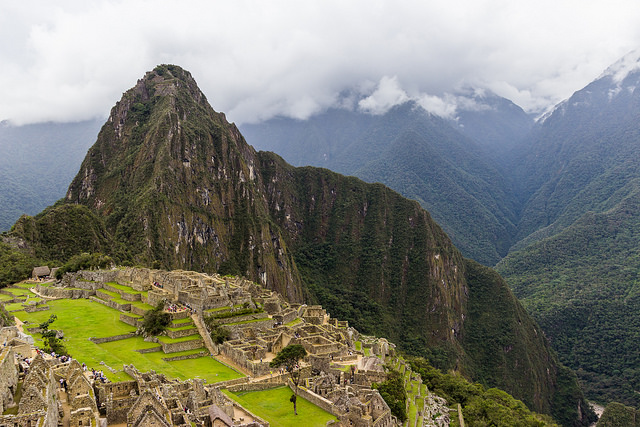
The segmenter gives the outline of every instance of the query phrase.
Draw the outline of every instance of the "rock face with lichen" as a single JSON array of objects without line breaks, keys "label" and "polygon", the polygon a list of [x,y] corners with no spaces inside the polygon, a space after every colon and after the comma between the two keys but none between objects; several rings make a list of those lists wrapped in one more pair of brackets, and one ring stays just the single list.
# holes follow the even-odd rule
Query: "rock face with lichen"
[{"label": "rock face with lichen", "polygon": [[116,104],[70,186],[65,199],[34,218],[22,217],[12,233],[28,242],[38,257],[63,261],[80,252],[100,250],[123,262],[166,268],[241,275],[277,291],[293,302],[319,302],[335,316],[347,320],[363,332],[388,337],[407,352],[426,356],[443,368],[452,368],[487,385],[504,388],[536,410],[548,413],[578,407],[582,397],[574,377],[562,382],[571,386],[571,393],[557,393],[560,367],[543,336],[497,274],[462,257],[445,233],[418,204],[379,184],[372,184],[317,168],[294,168],[272,153],[256,152],[222,113],[215,113],[189,73],[177,66],[163,65],[148,73]]}]

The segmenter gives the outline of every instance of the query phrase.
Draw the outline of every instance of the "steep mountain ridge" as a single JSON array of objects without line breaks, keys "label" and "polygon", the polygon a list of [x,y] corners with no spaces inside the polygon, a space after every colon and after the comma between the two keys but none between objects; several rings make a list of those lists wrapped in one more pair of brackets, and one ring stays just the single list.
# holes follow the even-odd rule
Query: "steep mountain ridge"
[{"label": "steep mountain ridge", "polygon": [[[515,226],[517,219],[511,182],[502,170],[503,165],[491,157],[496,144],[489,141],[491,125],[481,125],[482,118],[490,117],[497,123],[497,108],[504,109],[512,124],[495,124],[509,135],[523,137],[531,122],[524,112],[505,100],[487,95],[473,102],[468,101],[469,109],[464,111],[464,120],[454,121],[441,118],[427,112],[413,100],[392,108],[384,114],[376,116],[357,111],[333,109],[304,121],[279,118],[260,124],[241,126],[248,141],[261,149],[276,151],[295,165],[311,165],[325,167],[338,172],[357,176],[369,182],[382,182],[404,195],[419,201],[443,227],[464,254],[487,265],[493,265],[506,254],[516,233]],[[485,135],[484,139],[474,140],[462,134],[465,124]],[[471,205],[462,204],[468,212],[479,212],[478,216],[472,218],[456,211],[462,198]],[[400,148],[411,148],[406,153]],[[440,186],[446,184],[446,191]]]},{"label": "steep mountain ridge", "polygon": [[[244,275],[286,295],[290,301],[319,300],[337,316],[346,318],[365,331],[387,335],[409,352],[426,355],[441,366],[452,368],[492,386],[504,387],[536,410],[553,414],[567,424],[588,422],[589,416],[578,409],[585,405],[577,385],[551,353],[545,339],[500,278],[486,268],[464,259],[443,231],[416,202],[404,198],[381,184],[370,184],[320,168],[294,168],[272,153],[256,152],[222,115],[213,111],[189,73],[176,66],[160,66],[148,74],[116,104],[68,190],[67,198],[34,218],[24,217],[14,226],[13,236],[27,241],[37,255],[50,254],[55,244],[59,261],[81,252],[103,247],[92,242],[73,241],[76,231],[64,225],[84,220],[86,230],[95,230],[113,245],[111,255],[123,262]],[[54,242],[48,230],[68,231],[58,241]]]},{"label": "steep mountain ridge", "polygon": [[522,193],[529,196],[519,226],[520,240],[509,255],[498,264],[497,268],[541,325],[566,364],[576,370],[591,398],[603,403],[614,399],[634,406],[640,403],[636,390],[640,387],[640,372],[637,368],[637,313],[640,308],[636,295],[640,265],[638,254],[640,221],[640,89],[640,64],[637,53],[632,53],[611,67],[597,79],[559,106],[537,126],[526,151],[522,152],[514,169],[520,172],[516,182]]}]

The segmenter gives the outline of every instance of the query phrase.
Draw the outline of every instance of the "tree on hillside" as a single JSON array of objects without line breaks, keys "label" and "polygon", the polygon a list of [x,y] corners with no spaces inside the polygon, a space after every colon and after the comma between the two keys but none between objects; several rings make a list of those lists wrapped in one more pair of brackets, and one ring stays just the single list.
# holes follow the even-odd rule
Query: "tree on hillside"
[{"label": "tree on hillside", "polygon": [[294,410],[294,414],[297,415],[297,394],[300,377],[300,370],[299,363],[307,354],[305,348],[299,344],[290,344],[283,348],[270,363],[270,367],[285,367],[288,372],[290,373],[292,381],[294,384],[294,393],[289,400],[293,403]]},{"label": "tree on hillside", "polygon": [[58,330],[49,329],[49,327],[57,318],[56,314],[52,314],[48,320],[40,324],[39,326],[45,347],[43,348],[47,352],[54,352],[59,355],[68,355],[67,351],[65,347],[62,342],[62,340],[58,338]]},{"label": "tree on hillside", "polygon": [[171,322],[171,318],[170,314],[164,311],[164,300],[160,300],[154,308],[145,313],[141,329],[144,335],[148,336],[153,335],[158,335],[165,331]]}]

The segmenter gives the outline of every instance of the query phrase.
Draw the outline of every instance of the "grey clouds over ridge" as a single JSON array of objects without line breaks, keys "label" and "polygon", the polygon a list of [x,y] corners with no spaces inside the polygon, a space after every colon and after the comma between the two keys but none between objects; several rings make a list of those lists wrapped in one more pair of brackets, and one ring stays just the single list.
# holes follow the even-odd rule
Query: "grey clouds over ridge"
[{"label": "grey clouds over ridge", "polygon": [[495,1],[329,1],[170,1],[166,0],[23,2],[0,0],[0,74],[0,120],[7,119],[19,124],[46,121],[72,121],[105,116],[112,105],[144,72],[161,63],[174,63],[191,71],[215,110],[224,111],[232,122],[253,122],[279,115],[303,118],[344,101],[340,95],[348,91],[362,97],[359,107],[375,114],[402,100],[415,99],[428,109],[444,116],[455,112],[457,90],[467,87],[487,89],[510,99],[534,114],[544,111],[597,77],[606,67],[631,50],[640,47],[640,5],[633,1]]}]

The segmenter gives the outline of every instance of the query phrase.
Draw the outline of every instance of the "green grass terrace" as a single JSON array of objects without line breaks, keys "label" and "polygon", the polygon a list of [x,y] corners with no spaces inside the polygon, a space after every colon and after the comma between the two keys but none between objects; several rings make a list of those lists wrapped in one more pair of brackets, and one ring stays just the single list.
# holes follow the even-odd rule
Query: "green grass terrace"
[{"label": "green grass terrace", "polygon": [[333,415],[316,406],[298,395],[297,408],[298,416],[294,415],[293,406],[289,399],[293,393],[288,387],[279,387],[277,388],[260,391],[255,391],[235,393],[223,390],[225,394],[246,408],[248,408],[256,415],[267,421],[273,426],[292,427],[304,426],[307,427],[324,427],[328,421],[336,419]]},{"label": "green grass terrace", "polygon": [[[93,301],[85,299],[60,299],[48,302],[50,310],[29,313],[18,311],[12,313],[25,324],[25,328],[34,327],[47,320],[53,313],[58,317],[51,325],[52,329],[62,330],[64,334],[64,343],[70,355],[80,361],[86,363],[88,367],[102,370],[111,381],[121,381],[130,379],[128,375],[122,371],[123,364],[133,364],[139,371],[144,372],[152,369],[169,377],[184,380],[191,378],[205,379],[209,383],[219,382],[244,376],[209,356],[204,356],[186,360],[168,361],[163,359],[198,354],[205,349],[199,349],[167,354],[160,351],[141,353],[137,351],[152,348],[160,348],[160,344],[153,342],[147,342],[140,336],[99,344],[89,341],[90,337],[101,338],[132,333],[136,328],[118,320],[121,312]],[[193,339],[200,339],[199,334],[173,340],[167,337],[160,337],[161,341],[173,343]],[[33,334],[37,345],[42,346],[41,335]],[[113,373],[107,366],[115,370]],[[188,325],[189,318],[184,326]]]}]

